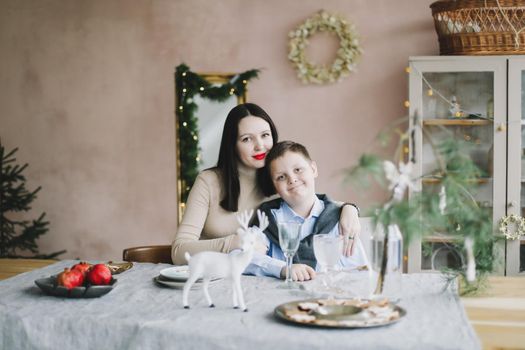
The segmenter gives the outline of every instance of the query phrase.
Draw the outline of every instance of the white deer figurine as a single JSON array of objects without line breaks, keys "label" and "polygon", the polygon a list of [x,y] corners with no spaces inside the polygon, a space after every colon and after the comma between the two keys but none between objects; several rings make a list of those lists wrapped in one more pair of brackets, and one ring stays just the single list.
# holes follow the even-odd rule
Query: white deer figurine
[{"label": "white deer figurine", "polygon": [[230,278],[232,283],[233,297],[233,308],[241,307],[245,312],[247,311],[240,283],[241,275],[252,259],[254,246],[258,236],[268,225],[268,219],[264,213],[257,211],[259,222],[259,226],[248,227],[249,222],[254,210],[248,212],[246,211],[237,216],[237,220],[241,226],[237,231],[237,235],[239,235],[241,244],[241,251],[228,254],[208,251],[199,253],[192,256],[186,251],[185,257],[188,262],[189,268],[189,277],[184,286],[182,295],[184,308],[189,308],[188,297],[189,291],[192,286],[199,278],[203,278],[203,288],[204,294],[210,307],[215,307],[208,292],[209,281],[213,278]]}]

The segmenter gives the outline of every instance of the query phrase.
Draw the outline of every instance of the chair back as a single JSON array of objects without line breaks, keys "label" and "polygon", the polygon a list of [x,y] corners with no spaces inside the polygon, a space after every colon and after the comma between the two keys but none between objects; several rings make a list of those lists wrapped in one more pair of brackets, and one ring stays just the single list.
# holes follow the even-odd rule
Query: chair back
[{"label": "chair back", "polygon": [[154,245],[150,246],[144,246],[127,248],[123,250],[123,261],[139,262],[162,263],[167,263],[172,264],[171,251],[171,245]]}]

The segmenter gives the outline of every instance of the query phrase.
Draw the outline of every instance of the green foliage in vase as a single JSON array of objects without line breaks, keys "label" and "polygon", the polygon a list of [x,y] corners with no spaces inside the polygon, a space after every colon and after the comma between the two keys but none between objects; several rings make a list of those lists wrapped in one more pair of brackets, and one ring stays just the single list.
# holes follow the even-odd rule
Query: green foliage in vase
[{"label": "green foliage in vase", "polygon": [[[0,258],[14,258],[18,257],[33,258],[53,258],[65,252],[61,251],[50,254],[38,254],[37,239],[48,231],[49,222],[45,220],[45,213],[43,213],[35,220],[16,220],[17,213],[31,211],[31,203],[36,199],[41,186],[32,191],[28,190],[25,185],[26,179],[22,172],[27,168],[28,164],[21,165],[15,164],[16,159],[14,156],[18,149],[16,148],[7,152],[0,140]],[[34,254],[30,256],[18,254],[21,251],[28,251]]]},{"label": "green foliage in vase", "polygon": [[[373,206],[368,215],[373,217],[375,223],[384,226],[397,225],[404,236],[404,242],[408,245],[414,237],[441,236],[451,240],[449,247],[454,250],[461,259],[461,266],[443,271],[455,275],[464,275],[467,262],[467,254],[465,250],[465,239],[470,236],[474,242],[473,249],[478,277],[493,270],[493,255],[492,250],[495,239],[490,210],[481,206],[476,200],[473,195],[481,180],[483,174],[470,157],[471,144],[457,139],[443,127],[443,132],[450,135],[437,142],[431,139],[428,140],[433,149],[436,161],[435,170],[422,176],[428,181],[421,192],[412,191],[410,198],[398,201],[393,200]],[[349,181],[362,187],[370,186],[370,177],[379,185],[385,187],[385,171],[382,163],[387,160],[372,154],[364,154],[359,160],[358,164],[348,170]],[[400,134],[399,142],[394,154],[398,155],[412,130]],[[385,131],[381,131],[379,142],[384,139]],[[423,132],[424,137],[431,138],[428,133]],[[415,182],[423,179],[411,179]]]}]

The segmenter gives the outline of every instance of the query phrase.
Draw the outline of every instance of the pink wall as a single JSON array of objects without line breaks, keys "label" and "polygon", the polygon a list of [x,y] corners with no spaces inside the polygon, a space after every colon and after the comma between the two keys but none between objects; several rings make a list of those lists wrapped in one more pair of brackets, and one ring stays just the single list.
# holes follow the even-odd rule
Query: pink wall
[{"label": "pink wall", "polygon": [[[51,223],[50,231],[39,240],[41,253],[67,248],[62,258],[103,259],[120,260],[122,249],[128,246],[170,243],[176,229],[176,197],[173,72],[176,65],[185,62],[195,71],[233,72],[256,68],[263,68],[260,79],[250,85],[249,99],[263,106],[277,123],[282,139],[292,139],[304,143],[317,161],[321,172],[317,188],[342,200],[355,200],[366,206],[369,202],[358,190],[343,185],[340,170],[353,164],[361,153],[366,150],[381,126],[405,113],[403,102],[407,97],[407,79],[404,70],[409,55],[437,55],[438,48],[429,7],[431,0],[301,0],[226,0],[218,1],[196,0],[110,0],[71,1],[65,0],[3,0],[0,15],[0,136],[6,148],[20,147],[17,159],[30,165],[26,173],[29,187],[43,187],[30,218],[45,210]],[[342,14],[356,25],[364,52],[356,73],[338,84],[321,86],[302,85],[287,59],[287,33],[321,8]],[[316,57],[331,57],[315,52],[315,46],[310,49]]]}]

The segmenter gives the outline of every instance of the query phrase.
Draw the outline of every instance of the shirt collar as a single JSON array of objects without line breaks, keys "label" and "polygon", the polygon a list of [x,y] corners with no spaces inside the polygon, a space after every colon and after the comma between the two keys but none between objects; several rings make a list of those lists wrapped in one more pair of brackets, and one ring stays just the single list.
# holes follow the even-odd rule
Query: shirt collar
[{"label": "shirt collar", "polygon": [[313,218],[317,219],[323,211],[324,209],[324,204],[316,195],[315,197],[314,204],[311,211],[309,216],[305,218],[299,215],[283,200],[281,206],[281,210],[286,213],[286,216],[292,217],[296,220],[303,222],[308,219]]}]

